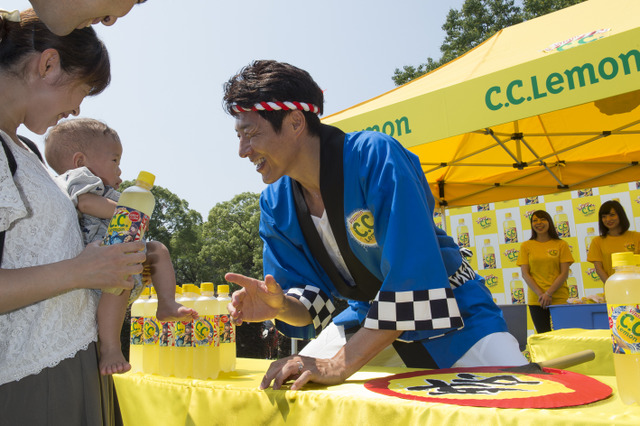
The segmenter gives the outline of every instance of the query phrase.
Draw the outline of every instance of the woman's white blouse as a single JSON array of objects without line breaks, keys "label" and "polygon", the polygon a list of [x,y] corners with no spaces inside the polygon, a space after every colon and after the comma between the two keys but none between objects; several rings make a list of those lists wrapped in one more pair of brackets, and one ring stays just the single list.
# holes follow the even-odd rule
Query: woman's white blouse
[{"label": "woman's white blouse", "polygon": [[[76,257],[82,250],[83,244],[76,211],[67,194],[58,187],[45,167],[30,150],[17,147],[3,131],[0,135],[8,144],[18,164],[17,173],[12,178],[4,151],[0,149],[0,230],[6,230],[4,250],[1,267],[7,269],[14,269],[52,263]],[[96,313],[98,297],[92,290],[81,289],[66,292],[55,297],[0,315],[0,385],[40,372],[43,368],[55,366],[64,359],[71,357],[97,339]]]}]

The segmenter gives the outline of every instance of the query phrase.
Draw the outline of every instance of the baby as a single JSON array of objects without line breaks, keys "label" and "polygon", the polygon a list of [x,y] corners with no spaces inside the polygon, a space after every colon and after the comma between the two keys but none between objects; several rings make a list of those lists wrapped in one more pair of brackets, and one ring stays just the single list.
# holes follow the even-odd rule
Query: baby
[{"label": "baby", "polygon": [[[117,190],[121,183],[119,166],[122,153],[122,147],[118,134],[102,122],[93,119],[81,118],[61,122],[50,130],[45,138],[45,156],[48,164],[59,174],[57,178],[60,186],[68,192],[78,211],[85,245],[104,238],[110,221],[115,211],[120,194]],[[134,288],[117,296],[109,293],[102,293],[99,303],[97,316],[100,351],[99,369],[102,375],[126,372],[132,368],[123,356],[120,343],[120,332],[128,304],[132,303],[140,294],[143,288],[142,276],[134,276]],[[157,319],[163,321],[196,319],[198,315],[195,310],[185,307],[175,301],[175,272],[166,246],[156,241],[151,241],[146,244],[147,255],[144,271],[150,271],[151,279],[158,296]]]}]

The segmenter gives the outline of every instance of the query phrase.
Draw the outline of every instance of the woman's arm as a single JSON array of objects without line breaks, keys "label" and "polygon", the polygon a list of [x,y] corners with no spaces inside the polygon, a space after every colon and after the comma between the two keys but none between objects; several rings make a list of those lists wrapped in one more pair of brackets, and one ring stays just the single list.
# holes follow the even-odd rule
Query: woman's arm
[{"label": "woman's arm", "polygon": [[603,264],[601,261],[593,261],[594,267],[598,276],[599,276],[603,284],[605,283],[609,276],[604,269]]},{"label": "woman's arm", "polygon": [[565,283],[567,279],[569,274],[570,262],[561,262],[560,265],[560,273],[555,279],[550,287],[543,294],[539,296],[539,301],[542,307],[545,308],[552,304],[552,296],[558,288],[559,288]]},{"label": "woman's arm", "polygon": [[295,380],[290,390],[299,390],[305,383],[312,382],[330,385],[342,383],[401,335],[403,331],[395,330],[382,330],[361,328],[338,352],[332,359],[320,359],[295,355],[273,362],[264,377],[260,385],[260,389],[265,389],[273,383],[273,389],[278,389],[290,379]]},{"label": "woman's arm", "polygon": [[521,265],[521,271],[523,278],[525,282],[536,294],[539,298],[544,291],[536,282],[533,278],[530,273],[530,268],[528,264],[523,264],[525,265]]},{"label": "woman's arm", "polygon": [[142,251],[145,246],[141,242],[118,244],[110,246],[100,246],[98,241],[89,245],[75,258],[45,265],[15,269],[0,269],[0,313],[5,313],[58,295],[70,290],[81,288],[116,288],[131,289],[133,285],[132,275],[141,273],[145,255]]},{"label": "woman's arm", "polygon": [[110,219],[114,214],[117,206],[116,202],[107,198],[91,193],[84,193],[77,196],[78,203],[77,204],[77,208],[81,213],[86,214],[103,219]]}]

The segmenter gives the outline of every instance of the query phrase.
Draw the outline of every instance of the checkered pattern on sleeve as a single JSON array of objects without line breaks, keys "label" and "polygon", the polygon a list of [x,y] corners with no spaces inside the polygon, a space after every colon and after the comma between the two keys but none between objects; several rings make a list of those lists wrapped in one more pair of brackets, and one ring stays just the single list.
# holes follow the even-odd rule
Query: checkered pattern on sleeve
[{"label": "checkered pattern on sleeve", "polygon": [[332,302],[323,291],[321,291],[318,287],[307,285],[302,288],[291,288],[286,291],[286,295],[294,297],[302,302],[309,312],[312,318],[312,322],[317,336],[331,321],[333,312],[336,310]]},{"label": "checkered pattern on sleeve", "polygon": [[392,330],[428,330],[460,328],[464,325],[451,287],[434,289],[397,292],[379,292],[370,309],[364,323],[364,328]]}]

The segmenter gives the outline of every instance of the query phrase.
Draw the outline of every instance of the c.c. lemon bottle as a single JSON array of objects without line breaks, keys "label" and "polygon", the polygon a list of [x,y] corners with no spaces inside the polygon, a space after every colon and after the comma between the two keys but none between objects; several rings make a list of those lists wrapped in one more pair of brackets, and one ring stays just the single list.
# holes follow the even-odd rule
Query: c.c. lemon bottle
[{"label": "c.c. lemon bottle", "polygon": [[[117,204],[116,210],[109,224],[107,231],[103,240],[103,245],[109,245],[126,242],[137,241],[142,239],[149,226],[149,222],[155,206],[155,199],[151,191],[156,177],[152,174],[141,170],[133,186],[126,188],[122,193]],[[118,295],[122,293],[122,289],[116,288],[102,290],[107,292]]]},{"label": "c.c. lemon bottle", "polygon": [[143,357],[143,372],[150,374],[159,374],[159,339],[161,330],[161,326],[156,317],[157,305],[157,296],[155,288],[150,288],[150,297],[148,301],[144,306],[144,334]]},{"label": "c.c. lemon bottle", "polygon": [[217,300],[214,296],[214,285],[210,282],[201,283],[201,295],[195,300],[194,309],[199,313],[199,317],[195,322],[194,330],[193,371],[193,377],[199,379],[216,379],[218,376],[220,359],[219,354],[218,325],[216,321]]},{"label": "c.c. lemon bottle", "polygon": [[229,285],[223,284],[218,286],[218,310],[220,314],[219,324],[220,344],[219,348],[220,354],[220,370],[224,372],[235,371],[236,355],[236,340],[235,325],[231,322],[231,318],[227,310],[227,306],[230,301],[229,290]]},{"label": "c.c. lemon bottle", "polygon": [[615,272],[607,280],[605,284],[605,294],[611,332],[613,355],[618,390],[621,400],[626,404],[640,403],[640,275],[632,252],[625,252],[612,254],[612,262]]},{"label": "c.c. lemon bottle", "polygon": [[131,306],[130,335],[130,356],[131,372],[143,372],[143,354],[144,332],[144,305],[147,303],[149,295],[149,289],[145,288],[141,293],[138,299],[135,300]]}]

